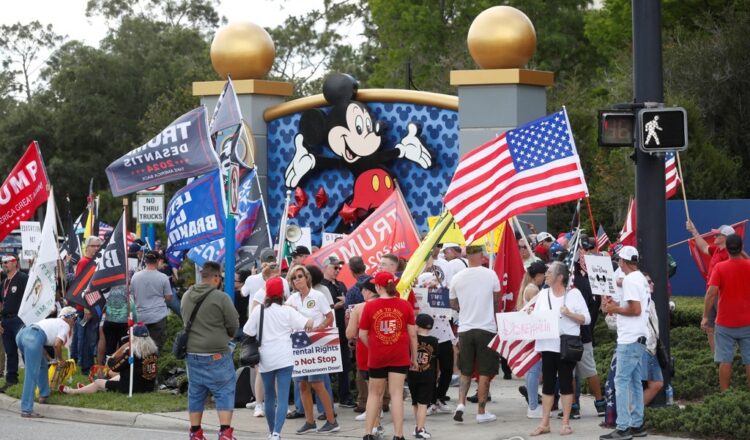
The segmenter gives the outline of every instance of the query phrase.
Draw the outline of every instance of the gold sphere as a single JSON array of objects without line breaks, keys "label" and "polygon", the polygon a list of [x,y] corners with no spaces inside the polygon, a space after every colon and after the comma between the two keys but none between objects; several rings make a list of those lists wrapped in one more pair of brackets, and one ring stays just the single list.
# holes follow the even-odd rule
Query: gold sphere
[{"label": "gold sphere", "polygon": [[485,10],[476,17],[469,28],[467,39],[467,44],[471,55],[475,62],[483,69],[523,68],[533,56],[536,48],[536,35],[534,27],[531,21],[524,13],[517,9],[509,6],[495,6]]},{"label": "gold sphere", "polygon": [[275,46],[270,36],[262,26],[249,22],[235,22],[224,26],[218,30],[212,42],[210,50],[211,61],[215,71],[225,80],[229,74],[234,80],[243,79],[260,79],[270,71],[275,57]]}]

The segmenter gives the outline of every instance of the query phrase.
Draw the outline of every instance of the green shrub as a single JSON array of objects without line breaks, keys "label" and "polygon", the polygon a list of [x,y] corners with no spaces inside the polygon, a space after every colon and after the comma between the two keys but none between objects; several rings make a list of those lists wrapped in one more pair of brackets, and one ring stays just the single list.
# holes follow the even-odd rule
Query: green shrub
[{"label": "green shrub", "polygon": [[158,375],[160,380],[162,380],[169,376],[169,371],[176,367],[185,368],[185,361],[176,359],[172,353],[172,347],[176,333],[183,329],[183,323],[180,317],[170,312],[167,319],[167,337],[158,362]]},{"label": "green shrub", "polygon": [[670,323],[672,329],[679,327],[694,327],[700,329],[700,324],[703,313],[703,297],[672,297],[672,299],[675,303],[676,307],[674,312],[670,316]]},{"label": "green shrub", "polygon": [[646,423],[648,428],[665,433],[688,435],[692,437],[719,438],[729,440],[750,438],[750,424],[746,421],[747,415],[750,411],[750,393],[746,390],[734,389],[724,393],[716,394],[705,399],[703,403],[687,405],[683,410],[676,406],[659,409],[646,408]]}]

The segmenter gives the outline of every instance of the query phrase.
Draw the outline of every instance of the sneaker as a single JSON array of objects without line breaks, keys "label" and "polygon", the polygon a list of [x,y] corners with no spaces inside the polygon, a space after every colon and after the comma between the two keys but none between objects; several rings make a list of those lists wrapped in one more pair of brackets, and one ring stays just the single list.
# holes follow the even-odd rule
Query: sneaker
[{"label": "sneaker", "polygon": [[433,404],[427,407],[426,416],[431,416],[439,413],[438,412],[437,405],[435,404]]},{"label": "sneaker", "polygon": [[265,417],[265,414],[262,402],[255,404],[254,415],[254,417],[258,417],[260,418]]},{"label": "sneaker", "polygon": [[377,427],[373,428],[372,433],[373,437],[376,439],[380,439],[384,438],[385,434],[385,431],[382,425],[378,425]]},{"label": "sneaker", "polygon": [[[475,393],[473,396],[467,397],[467,401],[471,402],[472,403],[478,403],[478,393]],[[488,402],[492,401],[491,395],[488,392],[487,401]]]},{"label": "sneaker", "polygon": [[493,414],[489,412],[485,412],[484,414],[477,414],[476,419],[477,423],[485,423],[492,422],[497,420],[497,417]]},{"label": "sneaker", "polygon": [[631,440],[633,437],[628,430],[621,431],[621,430],[616,429],[608,434],[603,435],[598,438],[601,440]]},{"label": "sneaker", "polygon": [[355,417],[355,421],[366,421],[367,414],[365,413],[367,412],[363,412]]},{"label": "sneaker", "polygon": [[629,434],[630,433],[632,437],[646,437],[648,434],[645,428],[645,425],[641,425],[640,427],[636,428],[631,427],[629,430]]},{"label": "sneaker", "polygon": [[453,419],[458,422],[463,422],[463,415],[465,408],[463,404],[458,404],[455,410],[454,414]]},{"label": "sneaker", "polygon": [[451,413],[452,411],[452,407],[445,402],[440,400],[438,400],[436,404],[437,409],[439,413]]},{"label": "sneaker", "polygon": [[304,418],[304,413],[301,413],[299,412],[295,409],[291,410],[293,411],[288,412],[286,418],[289,419],[293,419]]},{"label": "sneaker", "polygon": [[460,383],[459,376],[454,374],[451,378],[450,387],[458,387]]},{"label": "sneaker", "polygon": [[270,435],[269,440],[281,440],[281,437],[279,433],[274,433]]},{"label": "sneaker", "polygon": [[543,409],[541,405],[539,405],[534,409],[527,409],[527,418],[532,419],[539,419],[543,418]]},{"label": "sneaker", "polygon": [[218,440],[238,440],[233,435],[233,428],[230,427],[219,433]]},{"label": "sneaker", "polygon": [[[527,387],[524,385],[522,385],[518,387],[519,394],[520,393],[525,399],[528,406],[529,401]],[[542,399],[541,395],[537,395],[537,403],[540,404],[542,403]]]},{"label": "sneaker", "polygon": [[415,438],[420,439],[431,439],[431,433],[427,432],[425,428],[417,429],[415,427],[414,436]]},{"label": "sneaker", "polygon": [[195,432],[189,432],[189,439],[192,440],[206,440],[202,428]]},{"label": "sneaker", "polygon": [[318,433],[331,433],[339,431],[340,427],[336,421],[332,423],[326,422],[322,427],[317,430]]},{"label": "sneaker", "polygon": [[375,440],[375,438],[371,435],[368,434],[363,436],[363,440]]},{"label": "sneaker", "polygon": [[[574,404],[571,409],[570,419],[577,420],[581,418],[580,412],[580,408],[576,405]],[[564,414],[562,410],[558,412],[557,417],[558,419],[562,419]]]},{"label": "sneaker", "polygon": [[353,400],[349,399],[349,400],[342,402],[340,402],[338,406],[340,407],[347,408],[356,408],[357,405],[355,404]]},{"label": "sneaker", "polygon": [[599,400],[595,400],[594,404],[598,416],[601,417],[605,416],[606,410],[606,401],[603,399]]},{"label": "sneaker", "polygon": [[382,407],[382,412],[384,413],[388,413],[390,410],[389,405],[385,404],[383,404]]},{"label": "sneaker", "polygon": [[[326,421],[327,419],[325,413],[323,413],[318,416],[317,420],[322,421]],[[334,418],[336,418],[338,417],[337,413],[334,412]]]},{"label": "sneaker", "polygon": [[297,434],[303,434],[311,432],[315,432],[317,431],[317,427],[315,423],[311,423],[305,422],[305,423],[301,428],[296,431]]}]

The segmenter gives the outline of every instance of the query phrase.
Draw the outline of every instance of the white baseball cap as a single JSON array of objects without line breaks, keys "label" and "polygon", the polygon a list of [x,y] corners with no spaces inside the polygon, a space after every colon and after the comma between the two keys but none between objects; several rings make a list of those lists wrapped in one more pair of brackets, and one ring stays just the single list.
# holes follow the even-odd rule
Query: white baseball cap
[{"label": "white baseball cap", "polygon": [[448,242],[442,244],[442,249],[455,248],[457,248],[461,249],[461,247],[459,244],[450,242]]},{"label": "white baseball cap", "polygon": [[547,232],[545,232],[544,231],[537,234],[536,239],[538,243],[548,240],[554,241],[554,237],[550,234]]},{"label": "white baseball cap", "polygon": [[733,227],[728,225],[723,225],[716,229],[712,230],[714,233],[726,236],[728,236],[736,233]]},{"label": "white baseball cap", "polygon": [[620,250],[618,254],[619,258],[629,262],[636,263],[638,262],[639,256],[638,250],[632,246],[623,246]]}]

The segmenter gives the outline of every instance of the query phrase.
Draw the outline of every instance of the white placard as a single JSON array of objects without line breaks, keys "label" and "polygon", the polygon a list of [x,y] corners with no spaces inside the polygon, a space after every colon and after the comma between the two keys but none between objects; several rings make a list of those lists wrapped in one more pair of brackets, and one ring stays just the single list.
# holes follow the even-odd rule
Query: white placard
[{"label": "white placard", "polygon": [[347,235],[345,234],[323,232],[322,235],[322,247],[324,247],[335,242],[336,241],[345,237]]},{"label": "white placard", "polygon": [[298,246],[303,246],[307,247],[310,251],[312,247],[312,235],[310,227],[300,227],[302,233],[300,238],[295,244],[294,242],[295,247]]},{"label": "white placard", "polygon": [[138,222],[142,224],[153,223],[165,223],[164,196],[155,194],[139,194],[137,198]]},{"label": "white placard", "polygon": [[30,260],[35,258],[41,242],[41,226],[40,222],[30,221],[21,221],[20,226],[22,245],[22,258]]},{"label": "white placard", "polygon": [[522,312],[511,312],[497,313],[496,316],[499,337],[503,340],[509,341],[514,340],[551,339],[559,337],[559,315],[548,311],[529,314],[523,310]]},{"label": "white placard", "polygon": [[615,295],[615,288],[616,288],[614,272],[611,257],[603,256],[584,255],[587,268],[588,276],[592,293],[598,295],[611,296]]},{"label": "white placard", "polygon": [[291,334],[293,346],[293,354],[294,364],[292,377],[304,376],[318,374],[328,374],[343,371],[341,360],[341,354],[338,329],[334,327],[326,330],[315,332],[306,332],[302,331]]}]

